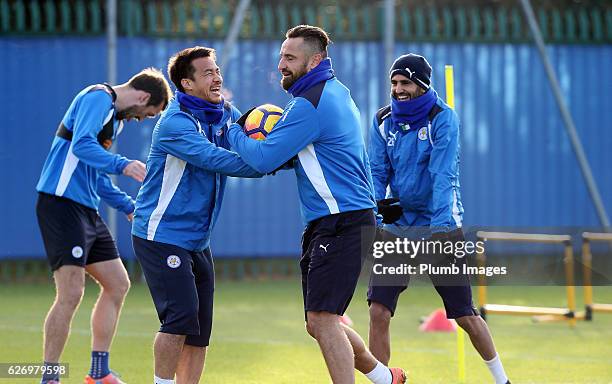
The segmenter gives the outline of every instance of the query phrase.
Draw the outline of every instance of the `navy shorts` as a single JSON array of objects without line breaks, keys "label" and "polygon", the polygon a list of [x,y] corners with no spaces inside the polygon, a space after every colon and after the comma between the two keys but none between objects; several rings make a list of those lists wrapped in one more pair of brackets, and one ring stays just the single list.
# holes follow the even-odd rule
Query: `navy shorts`
[{"label": "navy shorts", "polygon": [[300,263],[302,278],[302,286],[305,312],[312,311],[323,311],[340,315],[344,314],[352,298],[362,268],[362,260],[374,239],[375,217],[372,209],[368,209],[329,215],[318,219],[308,224],[303,234],[302,241],[302,256]]},{"label": "navy shorts", "polygon": [[64,265],[71,265],[83,267],[90,264],[120,258],[115,242],[106,225],[96,210],[85,206],[66,198],[39,192],[36,207],[37,218],[50,267],[54,271]]},{"label": "navy shorts", "polygon": [[[478,310],[474,307],[472,299],[472,293],[469,276],[462,274],[450,276],[440,275],[429,275],[430,278],[438,294],[442,299],[445,309],[447,318],[454,319],[466,316],[479,315]],[[394,286],[374,285],[371,278],[367,295],[368,303],[376,302],[383,305],[391,311],[392,317],[395,312],[400,294],[407,288],[409,281],[408,275],[405,279],[405,284]],[[436,266],[441,266],[455,264],[463,271],[463,265],[467,262],[465,258],[456,258],[452,257],[437,257]],[[464,241],[463,231],[460,228],[449,233],[450,241]],[[389,233],[385,231],[385,235],[389,236]],[[390,240],[387,237],[382,240]]]},{"label": "navy shorts", "polygon": [[147,240],[132,235],[133,245],[136,256],[142,267],[161,325],[159,332],[187,336],[184,344],[201,347],[208,346],[212,329],[214,284],[214,270],[212,256],[209,248],[199,252],[189,251],[174,245]]}]

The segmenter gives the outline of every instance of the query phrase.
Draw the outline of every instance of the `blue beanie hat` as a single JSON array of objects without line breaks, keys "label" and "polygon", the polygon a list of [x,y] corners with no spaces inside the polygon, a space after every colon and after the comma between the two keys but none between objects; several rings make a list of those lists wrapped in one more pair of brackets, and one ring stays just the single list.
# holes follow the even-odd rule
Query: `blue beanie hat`
[{"label": "blue beanie hat", "polygon": [[430,88],[431,82],[431,77],[432,69],[430,65],[424,57],[416,54],[409,53],[401,56],[395,60],[390,70],[390,78],[397,74],[400,74],[408,78],[420,87],[426,91]]}]

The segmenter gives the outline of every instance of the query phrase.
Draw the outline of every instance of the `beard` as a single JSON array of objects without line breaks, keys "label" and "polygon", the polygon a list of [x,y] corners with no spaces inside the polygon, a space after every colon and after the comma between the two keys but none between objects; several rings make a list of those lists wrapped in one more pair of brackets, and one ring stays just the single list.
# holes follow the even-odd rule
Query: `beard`
[{"label": "beard", "polygon": [[[284,75],[283,76],[280,81],[281,85],[284,90],[288,90],[294,83],[307,73],[307,67],[305,63],[303,67],[301,70],[293,72],[289,75],[288,76]],[[286,71],[289,72],[291,71]]]},{"label": "beard", "polygon": [[129,117],[129,116],[133,116],[135,115],[137,111],[137,107],[136,106],[132,106],[117,112],[116,116],[116,120],[123,120]]},{"label": "beard", "polygon": [[[426,92],[423,89],[419,88],[414,92],[406,92],[402,93],[402,96],[407,96],[409,97],[406,101],[412,100],[421,96]],[[392,97],[398,100],[399,100],[399,96],[396,92],[392,92]]]}]

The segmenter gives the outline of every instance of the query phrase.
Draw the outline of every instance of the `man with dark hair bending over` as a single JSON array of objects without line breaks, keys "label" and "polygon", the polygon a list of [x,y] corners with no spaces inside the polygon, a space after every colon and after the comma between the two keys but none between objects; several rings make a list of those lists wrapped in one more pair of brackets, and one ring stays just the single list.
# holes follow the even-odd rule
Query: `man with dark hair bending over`
[{"label": "man with dark hair bending over", "polygon": [[44,326],[44,349],[45,373],[42,379],[43,384],[59,384],[58,363],[70,331],[70,324],[83,296],[86,272],[101,286],[101,292],[91,315],[92,343],[91,370],[84,383],[118,384],[122,382],[109,370],[109,352],[124,299],[130,284],[127,273],[121,261],[114,241],[106,225],[98,213],[100,198],[132,220],[134,205],[132,198],[114,186],[108,174],[123,174],[142,183],[146,170],[144,164],[107,151],[121,130],[122,120],[141,119],[156,116],[167,104],[172,93],[161,71],[149,68],[133,76],[127,83],[115,86],[100,84],[88,86],[77,94],[63,117],[55,136],[36,189],[39,193],[36,210],[39,225],[56,287],[56,298],[46,318]]}]

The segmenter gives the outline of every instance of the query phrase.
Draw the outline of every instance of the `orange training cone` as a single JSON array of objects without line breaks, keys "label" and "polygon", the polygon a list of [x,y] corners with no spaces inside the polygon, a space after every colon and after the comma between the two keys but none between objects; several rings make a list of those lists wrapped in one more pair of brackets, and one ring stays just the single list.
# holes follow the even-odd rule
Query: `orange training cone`
[{"label": "orange training cone", "polygon": [[425,332],[452,332],[456,331],[456,323],[446,318],[446,312],[442,309],[437,309],[428,316],[420,326],[418,330]]}]

